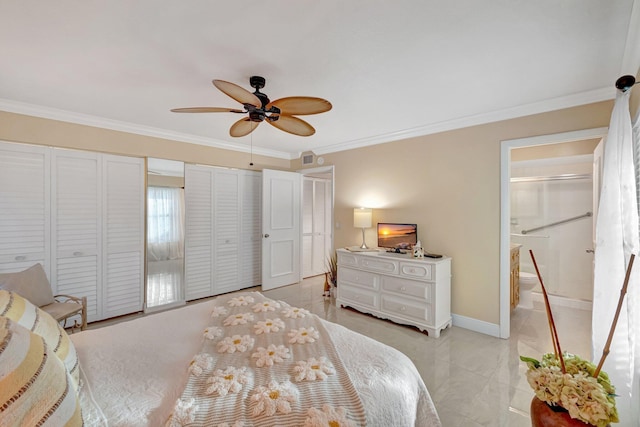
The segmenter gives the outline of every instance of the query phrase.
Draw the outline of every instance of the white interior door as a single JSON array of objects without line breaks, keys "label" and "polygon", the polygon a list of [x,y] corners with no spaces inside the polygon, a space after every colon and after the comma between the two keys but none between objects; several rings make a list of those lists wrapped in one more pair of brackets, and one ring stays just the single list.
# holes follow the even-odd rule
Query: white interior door
[{"label": "white interior door", "polygon": [[263,206],[262,272],[262,289],[267,290],[299,282],[301,278],[301,259],[300,255],[301,243],[301,190],[302,174],[264,169],[263,174]]}]

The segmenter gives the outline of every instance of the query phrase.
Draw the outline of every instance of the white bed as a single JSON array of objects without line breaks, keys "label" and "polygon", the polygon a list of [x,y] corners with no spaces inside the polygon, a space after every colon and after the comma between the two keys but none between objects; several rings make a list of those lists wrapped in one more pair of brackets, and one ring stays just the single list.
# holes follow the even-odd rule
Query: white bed
[{"label": "white bed", "polygon": [[[81,373],[81,399],[86,425],[133,426],[162,426],[166,423],[189,378],[189,366],[195,355],[200,352],[203,344],[203,332],[211,323],[211,313],[216,300],[211,300],[94,330],[88,330],[71,335],[80,361]],[[346,372],[357,391],[365,411],[366,424],[370,426],[441,426],[434,405],[424,384],[414,365],[405,355],[390,347],[338,325],[318,319],[329,334]]]}]

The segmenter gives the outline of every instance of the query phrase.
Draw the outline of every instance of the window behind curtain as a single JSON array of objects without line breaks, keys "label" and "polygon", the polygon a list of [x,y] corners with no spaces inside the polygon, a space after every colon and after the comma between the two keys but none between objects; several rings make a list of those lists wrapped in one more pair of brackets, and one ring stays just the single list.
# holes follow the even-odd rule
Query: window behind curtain
[{"label": "window behind curtain", "polygon": [[184,258],[184,190],[180,188],[160,187],[148,187],[147,237],[148,255],[148,261],[159,261],[179,259]]}]

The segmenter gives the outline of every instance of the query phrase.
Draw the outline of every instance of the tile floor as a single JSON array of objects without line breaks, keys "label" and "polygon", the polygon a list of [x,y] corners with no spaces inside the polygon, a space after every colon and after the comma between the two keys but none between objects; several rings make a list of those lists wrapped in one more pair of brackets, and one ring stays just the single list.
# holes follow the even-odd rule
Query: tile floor
[{"label": "tile floor", "polygon": [[[399,350],[411,358],[419,371],[434,401],[444,427],[499,426],[511,427],[530,426],[529,406],[533,393],[525,378],[526,367],[519,359],[520,354],[538,358],[542,353],[553,351],[544,306],[535,304],[532,310],[517,308],[512,313],[511,338],[507,340],[492,337],[457,327],[453,327],[443,332],[439,338],[432,338],[414,328],[399,325],[348,309],[336,308],[334,299],[322,298],[323,275],[292,285],[264,292],[266,296],[308,309],[321,317],[373,338]],[[577,309],[553,306],[553,310],[563,350],[590,357],[591,312]],[[131,318],[127,317],[91,324],[92,328]]]}]

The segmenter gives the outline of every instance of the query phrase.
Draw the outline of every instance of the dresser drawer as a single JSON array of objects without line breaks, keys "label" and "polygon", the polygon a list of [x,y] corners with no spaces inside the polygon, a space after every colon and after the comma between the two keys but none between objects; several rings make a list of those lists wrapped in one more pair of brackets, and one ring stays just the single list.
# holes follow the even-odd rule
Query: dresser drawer
[{"label": "dresser drawer", "polygon": [[338,269],[338,281],[340,287],[345,281],[352,285],[357,285],[368,289],[375,290],[379,290],[379,276],[376,274],[364,271],[341,267]]},{"label": "dresser drawer", "polygon": [[350,253],[344,253],[340,252],[339,254],[338,252],[338,265],[341,266],[357,266],[358,264],[358,258],[354,255]]},{"label": "dresser drawer", "polygon": [[399,272],[400,276],[408,277],[418,279],[428,280],[432,280],[435,275],[434,273],[435,265],[429,264],[406,263],[400,262],[400,270]]},{"label": "dresser drawer", "polygon": [[340,303],[344,305],[350,302],[366,307],[377,310],[379,309],[379,294],[374,291],[367,291],[357,287],[343,284],[338,286],[338,298]]},{"label": "dresser drawer", "polygon": [[365,256],[360,259],[360,266],[364,268],[372,271],[383,272],[389,274],[397,274],[399,270],[397,261],[379,258],[375,256]]},{"label": "dresser drawer", "polygon": [[433,284],[425,282],[418,282],[396,277],[383,276],[381,280],[381,290],[387,292],[392,292],[404,296],[412,298],[418,298],[423,301],[431,302],[432,298],[431,290]]},{"label": "dresser drawer", "polygon": [[381,310],[391,315],[415,320],[422,324],[426,323],[430,325],[433,321],[432,308],[431,304],[414,300],[409,300],[388,295],[382,294],[381,299]]}]

